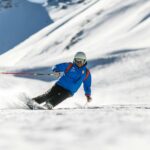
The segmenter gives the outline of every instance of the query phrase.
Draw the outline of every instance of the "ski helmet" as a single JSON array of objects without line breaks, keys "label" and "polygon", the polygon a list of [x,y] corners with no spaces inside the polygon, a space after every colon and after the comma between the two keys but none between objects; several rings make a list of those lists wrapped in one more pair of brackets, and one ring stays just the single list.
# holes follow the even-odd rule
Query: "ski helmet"
[{"label": "ski helmet", "polygon": [[86,61],[86,56],[84,52],[77,52],[74,57],[74,63],[76,63],[81,62],[83,66],[85,63],[86,65],[87,59]]}]

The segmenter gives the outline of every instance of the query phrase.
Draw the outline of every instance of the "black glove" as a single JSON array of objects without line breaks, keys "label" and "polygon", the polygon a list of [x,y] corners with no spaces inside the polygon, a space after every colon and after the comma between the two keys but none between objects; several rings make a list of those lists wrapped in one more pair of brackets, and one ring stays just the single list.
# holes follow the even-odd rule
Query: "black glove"
[{"label": "black glove", "polygon": [[92,100],[91,96],[90,95],[86,95],[87,101],[87,102],[91,102]]}]

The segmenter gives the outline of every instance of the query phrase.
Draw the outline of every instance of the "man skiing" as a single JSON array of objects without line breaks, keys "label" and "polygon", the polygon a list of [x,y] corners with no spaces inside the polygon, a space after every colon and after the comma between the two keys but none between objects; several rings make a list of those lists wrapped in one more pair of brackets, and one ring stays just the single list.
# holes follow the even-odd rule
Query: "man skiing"
[{"label": "man skiing", "polygon": [[[44,94],[34,98],[30,101],[28,102],[28,106],[32,109],[36,108],[39,109],[51,109],[60,103],[64,100],[74,95],[77,91],[83,82],[84,92],[85,90],[85,95],[87,99],[87,102],[90,102],[92,100],[91,95],[91,76],[90,72],[86,67],[87,63],[86,56],[84,52],[77,52],[75,55],[73,62],[74,63],[62,63],[55,66],[54,66],[52,70],[53,70],[55,76],[60,78],[59,79],[53,87],[48,91]],[[60,77],[60,71],[61,72],[63,72],[63,75]],[[45,105],[41,106],[42,103],[45,102]]]}]

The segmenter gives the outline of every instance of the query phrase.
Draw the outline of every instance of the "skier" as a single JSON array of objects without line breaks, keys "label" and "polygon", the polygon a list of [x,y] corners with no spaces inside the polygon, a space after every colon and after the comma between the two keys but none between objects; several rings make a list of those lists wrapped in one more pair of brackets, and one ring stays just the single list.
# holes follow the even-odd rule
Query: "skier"
[{"label": "skier", "polygon": [[[53,70],[55,76],[60,78],[52,88],[44,94],[34,98],[33,97],[31,101],[29,101],[28,106],[32,109],[36,108],[39,109],[51,109],[60,103],[67,98],[68,98],[74,95],[77,91],[83,82],[84,92],[85,90],[85,95],[87,99],[87,102],[90,102],[92,100],[91,95],[91,76],[90,72],[86,67],[87,63],[86,56],[84,52],[77,52],[75,55],[73,62],[74,63],[64,63],[58,64],[55,66],[54,66],[52,70]],[[63,72],[63,76],[60,77],[60,72]],[[42,102],[46,102],[44,106],[39,105],[41,104],[44,103]]]}]

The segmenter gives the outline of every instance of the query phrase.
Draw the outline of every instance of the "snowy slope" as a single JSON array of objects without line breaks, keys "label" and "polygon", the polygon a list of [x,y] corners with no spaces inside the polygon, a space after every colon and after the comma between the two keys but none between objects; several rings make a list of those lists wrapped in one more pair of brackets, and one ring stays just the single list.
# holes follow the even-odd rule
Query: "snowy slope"
[{"label": "snowy slope", "polygon": [[[47,68],[44,70],[48,72],[48,68],[55,64],[65,61],[72,61],[74,54],[78,51],[82,50],[87,53],[89,61],[88,65],[91,70],[93,77],[93,103],[97,105],[111,103],[149,103],[149,92],[148,92],[150,84],[148,75],[149,75],[150,62],[149,57],[150,53],[149,50],[150,42],[149,38],[150,33],[149,26],[150,22],[148,17],[150,4],[150,1],[135,0],[122,2],[121,0],[107,1],[102,1],[96,0],[80,7],[77,10],[70,13],[34,35],[26,41],[8,52],[4,54],[0,57],[0,65],[3,69],[7,70],[6,66],[10,69],[30,69]],[[30,80],[29,81],[33,86],[32,88],[42,92],[40,87],[34,87]],[[100,99],[96,98],[100,96]]]},{"label": "snowy slope", "polygon": [[4,5],[5,6],[7,3],[2,5],[0,8],[2,8],[0,12],[0,54],[2,54],[8,50],[14,47],[41,29],[53,22],[49,15],[48,14],[45,8],[38,4],[28,2],[27,0],[12,0],[10,3],[9,1],[10,7],[1,7]]},{"label": "snowy slope", "polygon": [[[0,74],[0,149],[15,150],[26,149],[47,150],[51,149],[56,150],[91,150],[95,149],[110,150],[142,150],[150,150],[149,138],[150,132],[149,122],[150,110],[149,92],[150,86],[150,32],[149,28],[150,24],[150,0],[86,0],[78,5],[77,0],[73,0],[75,4],[71,5],[66,2],[62,4],[68,7],[63,11],[60,6],[50,5],[46,6],[48,13],[54,21],[53,23],[32,36],[22,43],[0,56],[0,72],[7,71],[11,72],[20,71],[39,72],[46,73],[51,72],[51,68],[54,64],[66,61],[72,61],[74,54],[78,51],[82,51],[86,52],[88,59],[88,65],[92,74],[92,93],[93,101],[85,106],[86,100],[81,86],[79,92],[73,97],[68,99],[51,111],[35,111],[25,110],[26,106],[21,99],[24,93],[31,97],[41,94],[48,90],[57,80],[48,76],[40,77],[22,77]],[[93,110],[87,108],[93,106]],[[49,0],[48,4],[52,4]],[[39,0],[32,0],[36,2]],[[59,2],[54,0],[52,2]]]},{"label": "snowy slope", "polygon": [[32,150],[34,149],[39,150],[84,150],[82,149],[91,150],[100,150],[98,149],[107,150],[134,150],[132,149],[141,150],[149,150],[150,146],[149,142],[150,126],[149,127],[150,119],[150,111],[145,107],[133,107],[135,106],[123,107],[121,108],[116,106],[110,107],[111,106],[107,106],[97,109],[83,109],[44,111],[10,110],[0,111],[0,119],[1,123],[0,127],[0,149],[15,150],[27,150],[25,149]]}]

